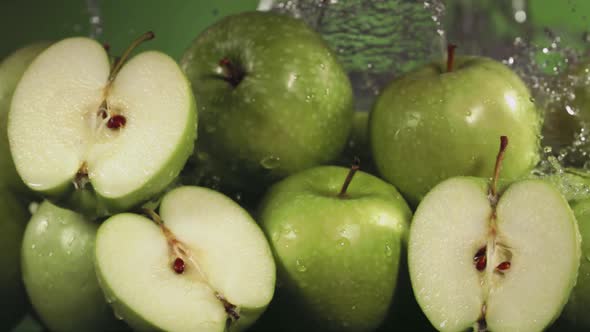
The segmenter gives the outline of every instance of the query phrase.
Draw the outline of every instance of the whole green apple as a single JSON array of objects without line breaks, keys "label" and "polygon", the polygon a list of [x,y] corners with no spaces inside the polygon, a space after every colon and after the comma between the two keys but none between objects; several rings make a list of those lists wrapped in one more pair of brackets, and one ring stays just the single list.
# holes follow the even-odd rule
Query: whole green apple
[{"label": "whole green apple", "polygon": [[367,173],[359,172],[352,178],[353,172],[341,167],[321,166],[295,174],[274,185],[265,196],[260,207],[258,220],[270,241],[277,265],[278,284],[276,300],[271,306],[269,313],[282,318],[273,329],[283,331],[373,331],[382,323],[388,312],[396,287],[401,256],[405,246],[411,211],[395,187]]},{"label": "whole green apple", "polygon": [[553,184],[557,188],[570,204],[590,198],[590,171],[584,169],[570,168],[564,168],[559,172],[549,175],[543,175],[538,177]]},{"label": "whole green apple", "polygon": [[298,171],[336,159],[344,147],[350,130],[353,112],[351,84],[336,57],[327,47],[320,36],[299,20],[275,13],[249,12],[224,18],[198,36],[183,56],[181,65],[191,82],[195,96],[199,102],[199,140],[194,157],[204,185],[220,188],[224,191],[254,192],[259,193],[266,189],[266,184]]},{"label": "whole green apple", "polygon": [[13,93],[20,79],[28,66],[39,53],[50,45],[46,42],[40,42],[22,48],[16,51],[6,58],[0,64],[0,187],[7,186],[10,190],[21,194],[30,193],[30,191],[24,184],[17,173],[10,153],[7,132],[7,118]]},{"label": "whole green apple", "polygon": [[28,307],[26,294],[22,282],[20,263],[20,250],[24,232],[29,215],[25,207],[10,193],[0,188],[0,264],[2,268],[0,272],[0,305],[0,330],[4,331],[8,330],[18,322],[22,318]]},{"label": "whole green apple", "polygon": [[94,265],[94,255],[95,241],[98,225],[71,211],[63,209],[45,201],[40,206],[31,219],[25,231],[22,247],[22,270],[24,283],[33,307],[45,325],[52,331],[95,331],[99,332],[124,330],[124,326],[117,320],[107,303],[99,286]]},{"label": "whole green apple", "polygon": [[455,60],[450,55],[448,63],[432,63],[407,74],[394,81],[382,92],[371,113],[369,123],[370,140],[376,166],[380,174],[398,188],[411,205],[416,205],[432,187],[441,181],[453,176],[489,176],[489,170],[494,167],[498,136],[505,135],[511,137],[511,149],[507,152],[502,175],[503,180],[513,180],[527,173],[539,160],[539,140],[541,120],[526,86],[508,67],[491,59],[479,57],[460,57]]}]

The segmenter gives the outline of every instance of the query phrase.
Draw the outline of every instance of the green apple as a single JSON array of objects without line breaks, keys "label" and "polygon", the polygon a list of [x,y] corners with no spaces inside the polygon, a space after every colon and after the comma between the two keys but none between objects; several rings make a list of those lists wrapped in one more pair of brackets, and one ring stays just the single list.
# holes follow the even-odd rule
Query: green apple
[{"label": "green apple", "polygon": [[8,330],[18,322],[24,315],[28,307],[26,294],[22,282],[20,263],[20,250],[24,232],[29,215],[25,207],[10,193],[0,188],[0,266],[2,266],[2,270],[0,270],[0,296],[0,330],[4,331]]},{"label": "green apple", "polygon": [[137,331],[193,331],[206,332],[240,331],[251,325],[265,309],[273,297],[275,282],[275,266],[271,251],[262,231],[246,211],[224,195],[206,188],[185,186],[177,188],[167,193],[162,200],[158,215],[152,210],[144,210],[151,219],[140,215],[128,213],[115,215],[104,222],[99,229],[96,243],[95,258],[97,271],[104,293],[118,315]]},{"label": "green apple", "polygon": [[338,164],[343,166],[348,165],[356,158],[359,158],[361,166],[364,171],[372,174],[376,174],[373,158],[370,148],[369,139],[368,123],[369,119],[369,112],[362,111],[358,111],[354,113],[351,131],[346,145],[344,150],[341,154]]},{"label": "green apple", "polygon": [[590,171],[584,169],[568,168],[564,168],[553,174],[537,176],[536,177],[547,181],[554,185],[562,194],[570,204],[584,199],[590,198]]},{"label": "green apple", "polygon": [[115,317],[105,299],[99,286],[94,267],[94,253],[95,241],[98,224],[90,221],[79,214],[56,206],[45,200],[39,207],[27,225],[22,245],[22,269],[24,283],[33,307],[43,323],[52,331],[61,332],[92,331],[101,332],[122,330],[121,324]]},{"label": "green apple", "polygon": [[112,67],[103,46],[89,38],[69,38],[54,44],[40,54],[26,70],[14,93],[8,120],[8,134],[11,152],[19,175],[30,188],[57,202],[92,215],[102,215],[129,209],[153,197],[170,184],[180,171],[193,149],[196,132],[196,120],[195,101],[188,82],[178,65],[169,57],[157,51],[144,52],[125,62],[131,50],[141,42],[154,36],[148,32],[132,45]]},{"label": "green apple", "polygon": [[569,301],[564,309],[563,319],[572,325],[570,329],[582,330],[586,330],[590,329],[590,316],[587,314],[588,306],[590,306],[590,199],[586,199],[572,204],[573,210],[577,220],[579,229],[582,237],[582,248],[583,256],[580,261],[580,265],[577,282],[571,294]]},{"label": "green apple", "polygon": [[280,322],[276,322],[275,331],[373,331],[383,322],[389,310],[395,290],[411,214],[410,209],[395,187],[367,173],[360,172],[352,179],[353,172],[341,167],[329,166],[320,166],[293,175],[272,186],[265,196],[260,207],[258,220],[270,241],[277,265],[279,287],[276,300],[270,310],[280,317]]},{"label": "green apple", "polygon": [[515,182],[502,190],[497,189],[500,165],[504,152],[500,152],[492,182],[482,178],[466,177],[454,177],[441,182],[428,193],[416,210],[410,231],[408,250],[410,276],[417,301],[433,326],[440,331],[461,331],[472,328],[476,331],[542,331],[558,317],[567,301],[577,277],[581,251],[580,236],[575,217],[565,198],[548,182],[535,179]]},{"label": "green apple", "polygon": [[491,59],[479,57],[460,57],[455,60],[450,55],[447,67],[442,63],[432,63],[407,74],[394,81],[382,91],[370,115],[369,127],[371,147],[377,169],[384,178],[394,184],[411,204],[415,206],[429,190],[442,180],[455,176],[485,176],[494,165],[497,137],[504,135],[511,137],[512,147],[508,153],[504,164],[503,179],[510,181],[523,176],[539,162],[539,140],[541,120],[526,86],[508,67]]},{"label": "green apple", "polygon": [[13,93],[18,83],[26,69],[36,56],[49,46],[50,44],[46,42],[40,42],[22,48],[16,51],[6,58],[0,64],[0,187],[7,187],[11,190],[20,194],[25,194],[29,191],[20,178],[17,173],[10,153],[7,132],[7,120]]},{"label": "green apple", "polygon": [[199,171],[203,171],[201,183],[211,186],[218,186],[225,191],[253,192],[260,193],[266,189],[266,184],[298,171],[335,160],[343,149],[350,131],[353,112],[351,85],[335,54],[329,50],[319,35],[299,20],[275,13],[249,12],[224,18],[199,35],[183,56],[180,64],[192,83],[193,91],[199,103],[199,140],[195,156]]}]

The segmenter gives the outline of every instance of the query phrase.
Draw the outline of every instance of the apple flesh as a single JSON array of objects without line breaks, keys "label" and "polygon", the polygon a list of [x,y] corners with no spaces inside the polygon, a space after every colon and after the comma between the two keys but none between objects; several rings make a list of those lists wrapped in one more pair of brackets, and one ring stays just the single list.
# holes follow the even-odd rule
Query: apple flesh
[{"label": "apple flesh", "polygon": [[2,266],[0,273],[0,307],[0,330],[7,331],[21,319],[28,308],[27,298],[22,281],[20,265],[20,250],[24,232],[29,215],[22,203],[17,200],[15,196],[8,192],[0,189],[0,266]]},{"label": "apple flesh", "polygon": [[526,86],[508,67],[491,59],[476,57],[460,57],[455,59],[453,71],[448,72],[444,63],[435,63],[424,66],[392,82],[380,95],[370,115],[369,128],[371,147],[378,172],[388,181],[395,185],[412,206],[416,206],[428,191],[443,180],[455,176],[471,176],[486,177],[494,165],[497,148],[497,138],[502,135],[510,136],[512,142],[504,163],[502,179],[512,181],[524,175],[539,162],[539,143],[541,120]]},{"label": "apple flesh", "polygon": [[320,35],[311,29],[302,21],[280,14],[265,12],[248,12],[224,18],[199,35],[182,57],[181,66],[191,81],[195,96],[199,102],[199,140],[194,157],[198,172],[203,172],[200,183],[229,192],[257,195],[263,193],[269,183],[301,170],[335,160],[343,149],[350,131],[353,112],[352,89],[347,76],[333,53],[326,46]]},{"label": "apple flesh", "polygon": [[22,48],[16,51],[3,60],[0,64],[0,187],[6,187],[10,190],[23,196],[30,195],[30,191],[24,184],[17,173],[10,152],[7,133],[7,128],[8,114],[13,93],[25,70],[35,57],[50,45],[48,42],[40,42]]},{"label": "apple flesh", "polygon": [[165,194],[159,209],[160,217],[151,212],[152,220],[140,215],[127,213],[115,215],[104,222],[98,232],[95,256],[97,271],[104,293],[118,315],[136,331],[225,331],[228,324],[230,331],[243,330],[253,323],[268,305],[274,292],[275,278],[275,267],[271,252],[263,233],[247,212],[227,197],[208,189],[197,187],[180,187]]},{"label": "apple flesh", "polygon": [[556,188],[543,180],[524,180],[511,185],[495,200],[485,179],[457,177],[439,183],[421,202],[412,221],[408,251],[410,275],[418,303],[434,327],[441,331],[459,331],[472,328],[478,331],[541,331],[551,324],[559,315],[576,281],[580,256],[580,237],[574,216],[566,201]]},{"label": "apple flesh", "polygon": [[100,332],[127,330],[116,318],[105,300],[98,283],[93,262],[95,241],[98,224],[90,221],[79,214],[56,206],[45,200],[39,207],[27,225],[22,245],[22,267],[24,284],[34,309],[43,323],[52,331],[60,332],[93,331]]},{"label": "apple flesh", "polygon": [[267,193],[259,209],[259,222],[270,241],[276,260],[280,286],[270,312],[279,318],[269,330],[278,331],[373,331],[383,322],[389,310],[396,288],[401,256],[404,251],[411,212],[405,201],[393,186],[371,175],[358,171],[343,196],[339,194],[349,170],[341,167],[323,166],[310,169],[293,175],[274,185]]},{"label": "apple flesh", "polygon": [[103,215],[132,208],[159,193],[177,176],[193,149],[196,132],[196,119],[195,102],[188,82],[177,64],[169,57],[159,52],[152,51],[141,53],[123,65],[120,71],[112,71],[107,54],[102,45],[88,38],[69,38],[54,44],[40,54],[26,70],[14,93],[8,120],[8,134],[11,152],[19,175],[30,188],[61,204],[77,209],[89,215]]}]

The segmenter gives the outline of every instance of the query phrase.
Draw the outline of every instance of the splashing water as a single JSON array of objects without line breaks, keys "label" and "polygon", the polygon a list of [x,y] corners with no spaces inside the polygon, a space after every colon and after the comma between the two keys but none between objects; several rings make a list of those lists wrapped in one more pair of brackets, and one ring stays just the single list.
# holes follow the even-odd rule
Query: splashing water
[{"label": "splashing water", "polygon": [[[404,0],[362,1],[291,0],[287,1],[274,1],[271,7],[278,11],[302,18],[324,36],[330,46],[335,49],[349,74],[354,87],[359,110],[369,109],[380,89],[393,78],[426,61],[444,56],[447,39],[459,44],[462,54],[480,54],[499,59],[517,73],[529,87],[535,103],[546,118],[541,144],[543,159],[533,172],[534,176],[553,176],[564,173],[570,166],[590,170],[590,124],[583,123],[579,115],[581,111],[576,104],[576,91],[585,86],[590,86],[590,72],[585,75],[572,75],[570,69],[576,67],[585,56],[578,45],[567,45],[560,34],[546,27],[541,31],[531,23],[534,18],[529,15],[530,2],[526,0],[490,1],[483,5],[462,1],[427,0],[421,2]],[[590,34],[585,32],[580,43],[590,49]],[[570,122],[571,132],[567,132],[557,117]],[[575,2],[567,1],[572,13],[576,13]],[[378,45],[372,44],[371,40],[378,40]]]}]

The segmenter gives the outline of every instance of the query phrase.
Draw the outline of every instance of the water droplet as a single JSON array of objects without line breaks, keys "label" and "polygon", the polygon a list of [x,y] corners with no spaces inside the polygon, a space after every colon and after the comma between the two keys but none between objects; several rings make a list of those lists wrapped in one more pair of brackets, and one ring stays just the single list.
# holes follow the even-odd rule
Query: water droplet
[{"label": "water droplet", "polygon": [[31,249],[34,249],[32,250],[36,249],[36,245],[34,243],[32,246],[31,244]]},{"label": "water droplet", "polygon": [[280,166],[280,158],[277,156],[275,156],[271,155],[264,158],[260,161],[260,164],[263,168],[268,169],[274,169]]},{"label": "water droplet", "polygon": [[114,315],[117,320],[123,320],[123,318],[120,313],[116,310],[112,311],[114,312]]},{"label": "water droplet", "polygon": [[340,251],[349,245],[349,240],[345,238],[340,238],[337,242],[337,247]]},{"label": "water droplet", "polygon": [[393,250],[389,244],[386,244],[385,249],[385,254],[387,257],[391,257],[393,254]]},{"label": "water droplet", "polygon": [[301,272],[302,273],[307,271],[307,267],[305,265],[302,260],[298,259],[296,261],[296,267],[297,271]]},{"label": "water droplet", "polygon": [[355,305],[354,304],[351,308],[351,310],[356,310],[357,306]]},{"label": "water droplet", "polygon": [[544,153],[551,153],[552,151],[552,147],[548,146],[547,146],[543,148]]},{"label": "water droplet", "polygon": [[588,254],[585,254],[585,257],[586,261],[590,262],[590,253],[586,253]]}]

